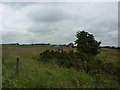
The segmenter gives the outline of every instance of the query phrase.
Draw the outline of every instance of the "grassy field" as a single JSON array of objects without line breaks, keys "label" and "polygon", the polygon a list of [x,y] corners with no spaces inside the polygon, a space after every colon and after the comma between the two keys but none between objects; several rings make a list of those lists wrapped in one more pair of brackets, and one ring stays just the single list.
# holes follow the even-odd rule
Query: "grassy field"
[{"label": "grassy field", "polygon": [[[54,49],[55,50],[62,47],[57,46],[53,46],[45,45],[47,46],[41,45],[3,45],[2,48],[2,76],[3,76],[2,80],[2,84],[3,88],[45,88],[94,88],[95,86],[96,77],[92,75],[88,74],[82,70],[78,71],[77,70],[73,68],[69,68],[59,67],[57,64],[53,63],[43,63],[42,61],[38,60],[40,53],[48,49],[50,50]],[[116,49],[112,49],[102,48],[100,49],[101,53],[95,57],[100,60],[114,63],[115,66],[118,66],[118,55],[119,51]],[[100,83],[99,87],[102,88],[114,88],[118,87],[118,77],[116,76],[100,74],[99,76],[100,78]],[[18,56],[20,60],[19,71],[19,75],[20,76],[16,75],[16,59]],[[62,48],[67,51],[72,50],[73,50],[72,48],[64,47]]]},{"label": "grassy field", "polygon": [[101,50],[100,54],[97,55],[97,59],[108,62],[110,62],[114,63],[115,66],[118,66],[118,60],[120,53],[120,51],[116,49],[102,48],[101,48],[100,52]]}]

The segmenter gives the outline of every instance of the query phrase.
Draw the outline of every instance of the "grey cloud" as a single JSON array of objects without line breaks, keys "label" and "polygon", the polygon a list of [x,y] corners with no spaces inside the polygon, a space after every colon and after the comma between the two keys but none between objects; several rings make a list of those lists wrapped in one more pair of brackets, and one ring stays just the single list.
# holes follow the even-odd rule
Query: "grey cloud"
[{"label": "grey cloud", "polygon": [[44,35],[53,33],[55,30],[55,29],[56,28],[47,26],[43,25],[45,26],[32,26],[32,27],[28,29],[28,31],[33,33],[36,34],[40,34]]},{"label": "grey cloud", "polygon": [[69,15],[70,17],[70,13],[66,12],[68,11],[63,10],[63,8],[59,7],[49,6],[45,6],[43,7],[35,7],[31,8],[31,9],[27,14],[28,18],[29,16],[33,21],[38,22],[55,22],[64,20],[70,18]]},{"label": "grey cloud", "polygon": [[[34,2],[2,2],[3,4],[13,8],[14,9],[18,9],[28,6],[35,4]],[[36,4],[37,4],[37,3],[36,2]]]},{"label": "grey cloud", "polygon": [[[9,3],[4,5],[8,7],[7,8],[5,12],[5,14],[10,14],[9,16],[5,15],[3,15],[4,20],[4,24],[3,26],[4,28],[9,30],[13,29],[15,34],[4,32],[7,34],[2,36],[3,38],[3,42],[18,41],[21,43],[26,42],[26,43],[30,42],[32,43],[36,42],[55,43],[67,43],[72,42],[76,39],[75,35],[77,31],[83,28],[90,33],[94,34],[96,40],[100,40],[102,41],[102,45],[117,45],[117,38],[118,38],[117,34],[118,29],[117,24],[118,26],[117,17],[117,3]],[[10,27],[7,26],[12,26]]]},{"label": "grey cloud", "polygon": [[31,37],[32,37],[29,33],[21,31],[11,31],[7,30],[9,31],[3,31],[2,34],[2,42],[5,43],[11,43],[15,42],[13,43],[18,42],[24,43],[27,42],[28,43]]}]

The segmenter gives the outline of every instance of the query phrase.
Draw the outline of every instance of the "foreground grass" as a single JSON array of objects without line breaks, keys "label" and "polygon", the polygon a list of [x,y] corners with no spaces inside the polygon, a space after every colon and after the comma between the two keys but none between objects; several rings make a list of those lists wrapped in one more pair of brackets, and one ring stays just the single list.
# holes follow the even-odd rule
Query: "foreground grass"
[{"label": "foreground grass", "polygon": [[36,88],[34,87],[48,88],[52,87],[59,88],[65,88],[70,87],[68,88],[81,87],[94,87],[93,84],[94,86],[93,82],[94,84],[94,79],[93,79],[89,76],[83,72],[78,72],[74,69],[70,68],[72,69],[67,69],[60,67],[57,66],[53,64],[44,64],[41,62],[40,64],[36,63],[37,64],[33,63],[32,63],[28,65],[27,64],[22,66],[21,65],[19,76],[17,76],[15,72],[13,71],[15,71],[15,67],[13,67],[13,69],[9,71],[7,69],[4,73],[6,78],[3,78],[3,83],[4,87],[8,87],[11,88],[15,87],[20,88],[20,87],[29,88]]},{"label": "foreground grass", "polygon": [[[2,54],[3,63],[2,67],[3,72],[3,76],[2,80],[3,84],[3,88],[38,88],[36,87],[43,88],[94,88],[95,86],[96,77],[88,74],[83,71],[78,71],[73,68],[68,68],[60,67],[53,63],[44,63],[39,60],[39,62],[37,59],[40,53],[47,49],[57,49],[61,47],[42,46],[36,45],[21,46],[15,45],[4,45],[2,49],[3,51],[3,56]],[[99,81],[100,81],[99,87],[102,88],[114,88],[118,87],[118,81],[117,83],[118,77],[109,75],[101,75],[103,74],[99,75],[100,79]],[[106,61],[115,63],[115,65],[117,65],[116,63],[118,62],[116,57],[117,51],[118,50],[113,50],[113,51],[109,49],[101,49],[101,52],[96,58],[103,60],[107,60]],[[20,76],[16,75],[16,58],[18,57],[20,58],[20,62],[19,75]],[[65,50],[71,50],[71,48],[62,48]],[[107,57],[104,55],[108,54]],[[107,50],[110,50],[108,53]],[[112,56],[112,60],[111,58]],[[110,54],[111,53],[113,54]]]}]

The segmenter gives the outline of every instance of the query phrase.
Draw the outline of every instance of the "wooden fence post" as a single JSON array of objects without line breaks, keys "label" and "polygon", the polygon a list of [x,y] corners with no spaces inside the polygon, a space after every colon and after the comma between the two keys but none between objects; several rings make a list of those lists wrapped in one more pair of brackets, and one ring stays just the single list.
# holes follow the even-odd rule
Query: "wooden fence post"
[{"label": "wooden fence post", "polygon": [[99,74],[97,74],[95,80],[95,88],[100,88],[100,78]]},{"label": "wooden fence post", "polygon": [[16,63],[16,74],[19,75],[19,58],[17,58]]}]

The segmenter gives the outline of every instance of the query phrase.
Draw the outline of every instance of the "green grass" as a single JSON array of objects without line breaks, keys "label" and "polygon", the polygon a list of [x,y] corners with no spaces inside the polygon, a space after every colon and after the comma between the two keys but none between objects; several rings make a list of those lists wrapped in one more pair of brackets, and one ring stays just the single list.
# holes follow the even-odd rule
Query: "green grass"
[{"label": "green grass", "polygon": [[98,54],[96,58],[100,60],[108,62],[112,62],[115,66],[118,66],[118,59],[120,54],[120,50],[114,49],[105,48],[101,48],[100,50],[100,54]]},{"label": "green grass", "polygon": [[[94,88],[95,86],[95,80],[96,80],[95,76],[93,76],[84,72],[85,71],[77,71],[77,70],[73,68],[69,68],[59,67],[57,64],[53,63],[43,63],[43,62],[39,60],[38,62],[37,58],[38,58],[40,53],[47,49],[52,49],[56,50],[61,47],[46,46],[38,45],[20,45],[22,46],[14,45],[3,45],[2,48],[2,60],[3,62],[2,67],[3,79],[2,77],[3,88]],[[101,49],[101,53],[95,58],[102,60],[106,60],[104,61],[115,63],[113,64],[117,65],[117,50],[111,49],[107,49],[103,48],[105,49]],[[118,77],[109,75],[102,75],[101,73],[100,78],[100,83],[99,87],[102,88],[114,88],[118,87],[118,81],[117,83]],[[16,58],[19,57],[20,59],[19,71],[19,75],[20,76],[16,75]],[[67,51],[72,50],[72,48],[70,48],[64,47],[63,49]]]}]

